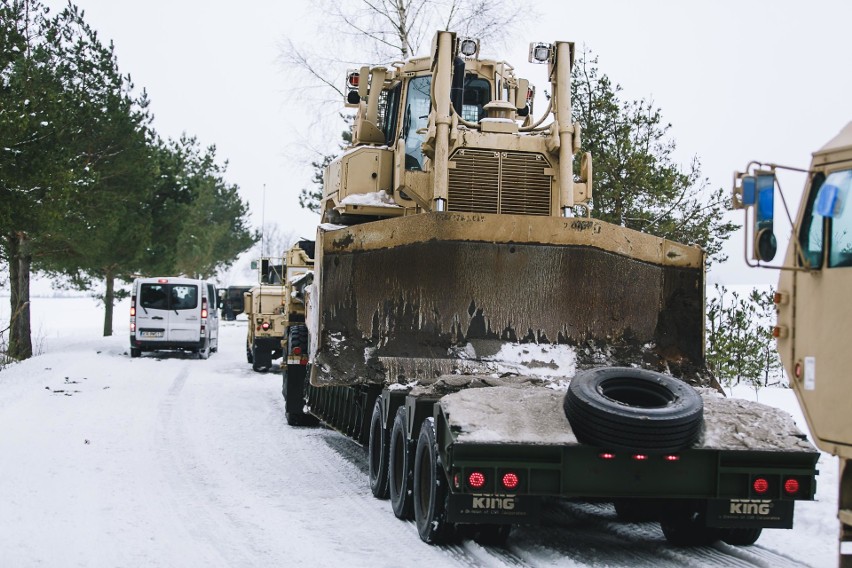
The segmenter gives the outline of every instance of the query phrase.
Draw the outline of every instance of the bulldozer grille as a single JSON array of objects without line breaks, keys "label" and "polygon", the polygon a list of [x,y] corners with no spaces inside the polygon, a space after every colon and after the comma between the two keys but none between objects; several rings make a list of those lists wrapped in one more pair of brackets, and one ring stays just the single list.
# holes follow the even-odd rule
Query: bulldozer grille
[{"label": "bulldozer grille", "polygon": [[550,165],[541,154],[522,152],[502,152],[469,148],[459,150],[452,158],[453,167],[449,170],[448,210],[458,212],[491,213],[548,216],[552,210],[552,177],[546,172]]}]

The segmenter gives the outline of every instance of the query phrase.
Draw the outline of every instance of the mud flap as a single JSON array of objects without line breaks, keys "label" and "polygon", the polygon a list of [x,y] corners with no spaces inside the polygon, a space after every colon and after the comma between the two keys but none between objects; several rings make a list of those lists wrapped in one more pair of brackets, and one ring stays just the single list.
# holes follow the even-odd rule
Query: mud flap
[{"label": "mud flap", "polygon": [[714,499],[707,502],[707,525],[712,527],[725,528],[772,528],[789,529],[793,527],[794,501],[778,500],[736,499]]},{"label": "mud flap", "polygon": [[451,493],[449,497],[448,510],[448,521],[455,523],[494,524],[511,524],[536,522],[540,512],[540,498],[526,495],[470,494]]}]

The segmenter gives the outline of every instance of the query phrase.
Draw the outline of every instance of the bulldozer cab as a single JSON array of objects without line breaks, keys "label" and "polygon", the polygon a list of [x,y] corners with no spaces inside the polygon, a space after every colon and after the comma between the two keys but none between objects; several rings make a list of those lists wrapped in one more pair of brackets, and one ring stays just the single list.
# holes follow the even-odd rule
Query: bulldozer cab
[{"label": "bulldozer cab", "polygon": [[[807,419],[808,425],[820,449],[852,459],[852,417],[848,410],[852,387],[848,379],[848,370],[852,364],[852,351],[848,346],[848,338],[842,331],[852,319],[852,303],[848,300],[852,286],[852,190],[852,122],[843,131],[814,153],[810,167],[806,172],[806,181],[796,218],[786,211],[786,200],[777,183],[776,171],[785,168],[777,165],[753,163],[746,172],[735,174],[734,205],[747,211],[745,217],[750,236],[746,241],[746,258],[751,265],[781,268],[775,301],[778,319],[773,331],[784,367]],[[775,256],[775,236],[773,230],[776,208],[790,216],[792,229],[786,254],[780,263],[772,264]]]}]

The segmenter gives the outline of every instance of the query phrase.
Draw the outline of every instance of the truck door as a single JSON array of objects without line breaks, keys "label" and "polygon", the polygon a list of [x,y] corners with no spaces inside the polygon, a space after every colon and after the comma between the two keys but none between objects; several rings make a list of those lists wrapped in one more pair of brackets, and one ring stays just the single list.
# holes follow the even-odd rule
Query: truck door
[{"label": "truck door", "polygon": [[197,284],[174,283],[169,285],[168,339],[172,343],[185,342],[196,342],[200,339],[201,313],[201,293]]},{"label": "truck door", "polygon": [[[852,206],[849,202],[852,191],[852,164],[848,163],[841,168],[815,174],[809,192],[802,198],[808,200],[802,214],[799,237],[805,257],[812,266],[821,268],[817,271],[785,273],[793,281],[792,292],[793,325],[790,331],[793,344],[791,365],[804,411],[819,409],[820,416],[808,416],[808,422],[816,428],[814,434],[818,439],[835,443],[848,438],[848,433],[842,432],[845,419],[830,419],[830,417],[846,417],[849,411],[848,390],[848,371],[852,366],[852,348],[846,328],[852,320]],[[779,316],[786,309],[783,305],[779,307]]]}]

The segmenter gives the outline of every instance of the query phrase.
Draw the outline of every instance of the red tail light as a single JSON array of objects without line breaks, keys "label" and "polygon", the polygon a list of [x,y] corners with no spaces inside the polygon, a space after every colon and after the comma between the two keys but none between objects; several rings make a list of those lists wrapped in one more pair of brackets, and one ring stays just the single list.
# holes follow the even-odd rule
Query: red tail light
[{"label": "red tail light", "polygon": [[679,461],[681,456],[677,455],[666,455],[664,456],[663,457],[664,461],[671,462]]},{"label": "red tail light", "polygon": [[755,493],[762,494],[766,493],[769,489],[769,482],[764,478],[756,478],[753,483],[753,489]]},{"label": "red tail light", "polygon": [[608,452],[604,452],[604,453],[599,454],[599,458],[605,460],[611,460],[615,459],[616,455],[613,453]]},{"label": "red tail light", "polygon": [[136,306],[135,308],[136,302],[136,297],[134,294],[131,299],[130,316],[135,318],[136,314]]},{"label": "red tail light", "polygon": [[136,327],[135,323],[131,323],[130,326],[130,331],[135,333]]},{"label": "red tail light", "polygon": [[206,299],[202,299],[202,303],[201,316],[203,318],[207,318],[208,316],[207,301]]},{"label": "red tail light", "polygon": [[503,475],[502,479],[502,483],[505,488],[509,490],[513,490],[517,488],[519,484],[519,479],[518,475],[513,472],[508,472]]},{"label": "red tail light", "polygon": [[636,461],[645,461],[648,459],[648,455],[644,454],[636,454],[632,456],[632,459]]},{"label": "red tail light", "polygon": [[486,479],[483,473],[478,471],[474,471],[468,475],[468,483],[472,488],[476,489],[480,489],[485,485]]},{"label": "red tail light", "polygon": [[264,322],[260,325],[263,330],[267,330],[271,327],[270,326],[269,322]]},{"label": "red tail light", "polygon": [[797,494],[800,488],[800,485],[797,479],[793,478],[788,478],[784,484],[784,488],[785,492],[791,495]]},{"label": "red tail light", "polygon": [[292,349],[292,353],[295,355],[299,355],[303,352],[302,351],[301,347],[297,346]]}]

